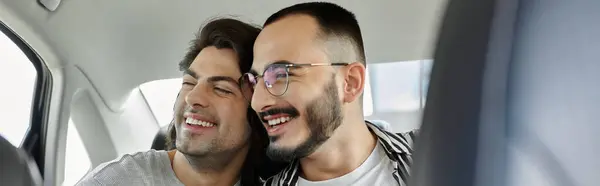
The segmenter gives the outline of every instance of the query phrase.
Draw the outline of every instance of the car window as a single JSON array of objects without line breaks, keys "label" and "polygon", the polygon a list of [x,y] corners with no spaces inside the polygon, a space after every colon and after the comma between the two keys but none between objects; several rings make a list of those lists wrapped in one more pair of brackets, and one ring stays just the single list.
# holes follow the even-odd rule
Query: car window
[{"label": "car window", "polygon": [[0,32],[0,85],[3,89],[0,92],[0,118],[2,118],[2,122],[0,122],[0,134],[15,146],[19,147],[25,136],[30,125],[31,107],[34,94],[35,84],[37,73],[36,69],[20,48],[9,38],[4,33]]},{"label": "car window", "polygon": [[422,113],[426,99],[427,88],[429,83],[429,75],[433,62],[430,60],[416,60],[414,61],[408,61],[384,63],[371,64],[367,66],[368,71],[371,75],[370,82],[372,91],[373,103],[373,114],[366,117],[367,119],[382,120],[388,122],[394,132],[405,132],[420,127]]},{"label": "car window", "polygon": [[181,86],[182,78],[176,78],[172,79],[157,80],[145,83],[139,86],[152,112],[160,126],[164,126],[169,124],[172,119],[173,113],[173,109],[176,98]]},{"label": "car window", "polygon": [[[365,89],[363,98],[364,114],[367,119],[379,120],[383,120],[389,123],[394,132],[401,132],[411,130],[419,127],[429,81],[429,72],[433,62],[430,60],[418,60],[414,61],[410,61],[370,64],[367,67],[367,75]],[[148,82],[139,86],[160,126],[168,125],[172,119],[173,111],[173,105],[181,85],[181,78],[173,78]]]},{"label": "car window", "polygon": [[65,158],[64,175],[63,186],[71,185],[75,185],[91,168],[91,161],[86,149],[74,123],[70,117],[69,119],[67,133],[66,147]]}]

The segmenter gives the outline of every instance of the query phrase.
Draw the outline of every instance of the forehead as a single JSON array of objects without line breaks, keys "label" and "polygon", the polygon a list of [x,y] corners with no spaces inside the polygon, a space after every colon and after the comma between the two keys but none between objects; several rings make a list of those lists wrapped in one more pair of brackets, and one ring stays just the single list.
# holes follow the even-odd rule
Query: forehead
[{"label": "forehead", "polygon": [[259,71],[263,70],[265,66],[271,63],[284,60],[294,63],[318,63],[326,60],[326,56],[320,41],[317,38],[319,27],[318,22],[312,17],[307,15],[299,14],[287,16],[270,24],[263,29],[256,40],[254,47],[254,62],[252,66],[253,70]]},{"label": "forehead", "polygon": [[213,46],[203,48],[200,52],[196,57],[190,66],[190,70],[194,71],[196,73],[200,76],[227,76],[236,79],[241,75],[238,62],[239,60],[237,56],[233,50],[226,48],[218,49]]}]

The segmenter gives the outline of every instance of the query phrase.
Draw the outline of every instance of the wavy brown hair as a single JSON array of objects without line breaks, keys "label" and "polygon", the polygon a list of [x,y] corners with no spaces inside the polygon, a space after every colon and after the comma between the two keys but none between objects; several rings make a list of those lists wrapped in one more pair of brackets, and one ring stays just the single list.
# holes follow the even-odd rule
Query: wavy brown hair
[{"label": "wavy brown hair", "polygon": [[[239,66],[241,73],[248,72],[252,66],[254,41],[261,30],[257,27],[241,21],[229,18],[219,18],[211,21],[204,25],[193,40],[191,41],[191,45],[183,60],[178,64],[181,71],[188,69],[193,61],[203,48],[213,46],[219,49],[225,48],[232,49],[236,54],[239,60]],[[260,175],[265,175],[265,168],[269,165],[268,160],[265,154],[266,148],[269,143],[267,133],[255,112],[248,106],[247,113],[247,120],[252,130],[250,140],[250,148],[241,171],[241,184],[244,186],[261,184]],[[172,120],[167,133],[167,149],[171,150],[175,149],[176,132],[174,122]]]}]

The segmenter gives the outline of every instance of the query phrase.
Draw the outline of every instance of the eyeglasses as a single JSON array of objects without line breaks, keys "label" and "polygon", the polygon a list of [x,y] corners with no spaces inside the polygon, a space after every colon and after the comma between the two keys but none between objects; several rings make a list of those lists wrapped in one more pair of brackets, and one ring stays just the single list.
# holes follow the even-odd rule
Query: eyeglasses
[{"label": "eyeglasses", "polygon": [[241,90],[245,98],[250,101],[254,92],[254,89],[258,82],[258,78],[262,77],[268,92],[274,96],[281,96],[285,94],[288,88],[289,82],[288,78],[289,76],[289,69],[292,68],[306,67],[325,66],[345,66],[350,63],[324,63],[302,64],[288,64],[276,63],[268,66],[265,69],[262,75],[256,75],[252,73],[246,73],[242,75],[239,80]]}]

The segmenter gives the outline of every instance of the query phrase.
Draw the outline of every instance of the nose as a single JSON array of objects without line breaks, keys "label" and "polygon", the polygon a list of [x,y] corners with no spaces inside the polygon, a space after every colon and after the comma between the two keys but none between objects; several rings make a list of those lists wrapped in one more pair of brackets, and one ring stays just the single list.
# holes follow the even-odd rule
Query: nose
[{"label": "nose", "polygon": [[200,108],[205,108],[209,106],[209,99],[207,98],[208,94],[204,91],[205,89],[201,84],[197,84],[193,89],[188,92],[185,98],[187,105],[195,109]]},{"label": "nose", "polygon": [[251,106],[256,112],[260,112],[265,110],[274,105],[275,104],[275,100],[273,95],[269,93],[266,86],[265,85],[264,80],[258,79],[257,78],[257,83],[255,87],[253,95],[251,101]]}]

